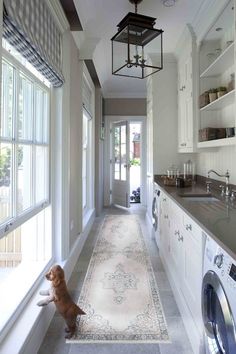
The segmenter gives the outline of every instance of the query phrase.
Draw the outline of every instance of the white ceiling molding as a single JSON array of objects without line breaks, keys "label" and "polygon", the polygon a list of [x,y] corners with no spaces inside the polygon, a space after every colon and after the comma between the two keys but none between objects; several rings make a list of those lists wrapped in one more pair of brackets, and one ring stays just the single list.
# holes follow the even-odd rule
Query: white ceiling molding
[{"label": "white ceiling molding", "polygon": [[[202,39],[209,30],[211,28],[212,24],[217,18],[222,11],[229,2],[229,0],[204,0],[197,14],[192,22],[192,26],[194,31],[196,35],[198,45],[200,43]],[[210,19],[209,17],[210,14]]]},{"label": "white ceiling molding", "polygon": [[136,93],[132,92],[128,91],[130,92],[111,92],[103,94],[103,97],[106,98],[142,98],[146,99],[147,95],[146,96],[146,92],[142,92]]},{"label": "white ceiling molding", "polygon": [[68,21],[66,17],[63,9],[59,1],[60,0],[48,0],[46,2],[52,14],[61,33],[65,32],[66,30],[70,29],[70,26]]},{"label": "white ceiling molding", "polygon": [[97,45],[100,41],[100,38],[88,37],[86,37],[85,33],[82,31],[74,31],[76,32],[72,32],[72,34],[78,49],[79,49],[79,59],[82,60],[89,59],[93,59],[94,53],[95,50]]}]

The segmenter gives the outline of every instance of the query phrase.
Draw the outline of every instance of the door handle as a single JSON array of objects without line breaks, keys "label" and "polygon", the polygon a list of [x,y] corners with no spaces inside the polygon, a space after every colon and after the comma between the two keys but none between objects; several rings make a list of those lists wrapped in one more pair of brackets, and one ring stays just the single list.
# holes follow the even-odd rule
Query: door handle
[{"label": "door handle", "polygon": [[128,163],[129,164],[124,164],[124,168],[128,168],[129,169],[131,165]]}]

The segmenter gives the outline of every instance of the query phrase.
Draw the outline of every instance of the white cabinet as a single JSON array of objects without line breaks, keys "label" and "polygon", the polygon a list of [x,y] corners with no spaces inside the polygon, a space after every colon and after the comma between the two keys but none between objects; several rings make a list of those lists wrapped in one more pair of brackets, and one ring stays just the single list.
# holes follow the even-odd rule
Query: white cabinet
[{"label": "white cabinet", "polygon": [[187,26],[184,32],[183,37],[183,42],[180,46],[177,52],[178,58],[178,152],[194,152],[196,147],[195,140],[194,131],[195,127],[194,92],[195,87],[194,85],[195,75],[193,75],[195,70],[195,60],[196,50],[195,39],[193,35],[189,26]]},{"label": "white cabinet", "polygon": [[202,100],[199,110],[199,120],[198,129],[201,130],[208,128],[223,128],[223,134],[216,130],[211,132],[211,140],[203,141],[199,134],[198,148],[214,147],[218,147],[236,144],[236,138],[232,134],[232,129],[230,133],[224,128],[234,128],[236,124],[235,115],[235,89],[231,83],[235,73],[235,62],[234,55],[235,49],[234,40],[235,36],[234,19],[234,1],[230,0],[225,8],[201,42],[199,46],[199,68],[200,74],[199,85],[200,95],[203,96],[204,92],[207,99],[207,91],[220,91],[220,87],[225,87],[224,96],[217,92],[214,100]]},{"label": "white cabinet", "polygon": [[171,201],[170,200],[165,194],[161,193],[160,202],[160,223],[159,221],[160,229],[160,250],[164,257],[168,259],[170,251],[170,209],[169,211]]},{"label": "white cabinet", "polygon": [[160,242],[159,246],[160,250],[160,255],[167,273],[172,288],[181,313],[195,353],[199,353],[202,346],[202,342],[203,330],[201,314],[201,294],[203,251],[203,238],[201,229],[183,210],[162,191],[161,193]]},{"label": "white cabinet", "polygon": [[184,213],[183,216],[183,220],[184,228],[182,232],[183,251],[182,258],[183,263],[182,268],[183,268],[182,279],[182,289],[185,300],[192,314],[193,319],[195,322],[198,329],[201,330],[202,326],[201,311],[201,295],[202,273],[202,264],[203,246],[203,242],[202,231],[196,223]]}]

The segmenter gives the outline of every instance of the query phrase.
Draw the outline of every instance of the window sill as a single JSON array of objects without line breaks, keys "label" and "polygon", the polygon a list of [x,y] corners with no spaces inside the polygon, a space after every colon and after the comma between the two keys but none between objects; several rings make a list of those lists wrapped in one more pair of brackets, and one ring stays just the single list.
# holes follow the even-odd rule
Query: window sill
[{"label": "window sill", "polygon": [[16,268],[12,271],[6,279],[2,281],[1,285],[0,300],[0,311],[1,315],[0,320],[0,343],[6,335],[10,328],[12,333],[12,327],[16,322],[21,313],[24,312],[25,305],[27,304],[29,300],[32,296],[32,292],[35,291],[41,280],[40,274],[43,274],[46,268],[48,269],[48,260],[43,262],[25,262],[21,264]]}]

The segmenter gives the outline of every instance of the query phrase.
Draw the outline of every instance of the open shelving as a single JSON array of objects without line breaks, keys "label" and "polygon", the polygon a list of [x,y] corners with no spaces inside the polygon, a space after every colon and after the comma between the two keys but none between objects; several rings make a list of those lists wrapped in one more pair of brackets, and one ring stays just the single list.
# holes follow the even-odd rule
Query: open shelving
[{"label": "open shelving", "polygon": [[200,142],[198,142],[197,147],[200,148],[220,147],[224,146],[228,146],[235,145],[236,143],[236,137],[230,137],[228,138],[219,139]]}]

